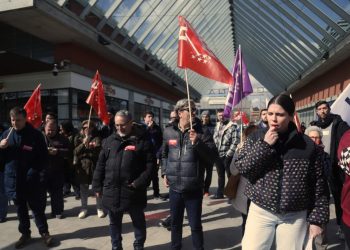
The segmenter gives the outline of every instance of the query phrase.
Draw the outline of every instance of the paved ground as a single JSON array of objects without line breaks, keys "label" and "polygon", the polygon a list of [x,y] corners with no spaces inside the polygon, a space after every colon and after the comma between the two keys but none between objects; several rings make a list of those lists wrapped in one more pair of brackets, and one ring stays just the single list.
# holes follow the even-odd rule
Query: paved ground
[{"label": "paved ground", "polygon": [[[101,219],[97,217],[93,197],[89,197],[89,211],[90,215],[84,219],[78,219],[77,216],[79,212],[80,201],[76,201],[73,197],[65,198],[65,218],[61,220],[57,219],[48,219],[50,233],[54,236],[54,245],[50,249],[89,250],[97,249],[102,250],[111,249],[108,227],[108,217]],[[225,200],[212,200],[205,198],[203,204],[203,222],[205,245],[205,249],[209,250],[214,249],[240,249],[241,233],[240,225],[241,221],[240,214],[233,209]],[[144,247],[149,250],[163,250],[170,249],[169,245],[170,239],[170,232],[158,225],[160,219],[165,218],[169,212],[168,202],[152,199],[152,191],[148,190],[149,202],[146,210],[147,222],[147,239]],[[17,230],[18,223],[14,207],[11,205],[7,222],[0,225],[0,249],[14,249],[14,244],[20,236]],[[337,228],[335,224],[334,215],[334,207],[332,204],[331,209],[331,221],[328,227],[329,249],[340,250],[344,250],[344,242],[339,240],[335,234]],[[125,250],[133,250],[132,244],[134,236],[130,217],[126,215],[123,221],[123,245]],[[33,250],[47,249],[41,240],[32,219],[32,242],[24,249]],[[190,230],[186,219],[183,234],[183,250],[192,249]],[[216,172],[214,172],[211,192],[215,191],[217,182]],[[46,210],[48,216],[51,210],[49,205]]]}]

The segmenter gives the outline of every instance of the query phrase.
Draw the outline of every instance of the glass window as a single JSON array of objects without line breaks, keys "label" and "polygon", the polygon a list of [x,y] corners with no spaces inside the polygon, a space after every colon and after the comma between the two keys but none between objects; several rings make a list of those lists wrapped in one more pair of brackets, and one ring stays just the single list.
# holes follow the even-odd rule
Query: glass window
[{"label": "glass window", "polygon": [[152,111],[154,114],[154,121],[158,124],[159,124],[160,118],[160,109],[156,107],[153,107],[151,106],[138,103],[135,103],[134,110],[135,110],[134,115],[134,120],[137,122],[143,123],[144,122],[143,118],[144,112],[148,111]]},{"label": "glass window", "polygon": [[103,14],[105,13],[114,2],[114,0],[98,0],[96,4],[95,3],[94,7]]},{"label": "glass window", "polygon": [[58,105],[58,109],[57,116],[59,121],[64,120],[70,119],[69,118],[69,105],[67,104],[63,105]]},{"label": "glass window", "polygon": [[155,0],[144,0],[142,3],[129,19],[125,25],[123,27],[127,30],[131,30],[139,21],[141,19],[148,13],[149,13],[150,9],[153,9],[152,4],[153,4]]},{"label": "glass window", "polygon": [[61,90],[57,90],[58,102],[58,104],[64,104],[69,103],[69,93],[68,89],[59,89]]},{"label": "glass window", "polygon": [[129,12],[133,5],[136,1],[137,0],[124,0],[118,7],[114,12],[112,15],[111,20],[113,28],[114,27],[125,17],[128,12],[129,14]]},{"label": "glass window", "polygon": [[159,15],[156,13],[159,13],[167,7],[165,6],[170,4],[168,1],[162,0],[160,4],[156,7],[152,13],[139,28],[134,35],[135,38],[140,42],[139,40],[142,35],[150,28],[151,24],[154,24],[155,20],[159,20]]},{"label": "glass window", "polygon": [[348,0],[333,0],[333,2],[334,2],[345,11],[350,14],[350,1]]}]

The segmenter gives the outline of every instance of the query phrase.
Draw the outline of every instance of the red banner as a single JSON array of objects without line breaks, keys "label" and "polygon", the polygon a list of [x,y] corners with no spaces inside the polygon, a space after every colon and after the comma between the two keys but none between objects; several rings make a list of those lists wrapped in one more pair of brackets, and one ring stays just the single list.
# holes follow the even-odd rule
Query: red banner
[{"label": "red banner", "polygon": [[41,98],[41,94],[40,90],[41,84],[38,85],[38,86],[33,92],[31,96],[25,105],[24,108],[26,110],[27,116],[27,122],[34,126],[32,127],[38,128],[41,126],[42,122],[42,115]]},{"label": "red banner", "polygon": [[103,86],[98,70],[97,70],[95,75],[93,79],[93,82],[91,88],[90,93],[86,101],[87,104],[91,105],[97,114],[98,116],[105,125],[109,125],[109,117],[108,117],[106,104],[104,91]]},{"label": "red banner", "polygon": [[191,26],[189,22],[183,17],[179,16],[179,21],[180,29],[179,33],[178,50],[178,67],[183,68],[188,68],[203,76],[222,83],[233,84],[233,78],[231,74],[208,47],[202,39],[197,35],[195,31]]}]

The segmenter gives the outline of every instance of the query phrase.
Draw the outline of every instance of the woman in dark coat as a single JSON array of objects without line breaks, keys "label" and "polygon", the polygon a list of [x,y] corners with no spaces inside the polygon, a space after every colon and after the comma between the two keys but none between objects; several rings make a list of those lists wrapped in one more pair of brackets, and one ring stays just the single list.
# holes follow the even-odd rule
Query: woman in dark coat
[{"label": "woman in dark coat", "polygon": [[292,121],[295,110],[294,103],[288,95],[278,95],[271,99],[268,105],[268,129],[261,129],[250,135],[246,141],[235,163],[239,171],[248,181],[245,193],[251,201],[244,237],[242,243],[242,249],[258,250],[270,249],[275,235],[276,235],[276,249],[286,249],[301,250],[309,222],[309,237],[315,237],[322,232],[322,226],[329,221],[329,196],[327,184],[324,174],[324,164],[322,153],[309,137],[296,131],[296,127]]},{"label": "woman in dark coat", "polygon": [[[80,187],[80,193],[82,208],[78,216],[81,220],[87,216],[87,202],[89,194],[89,186],[92,182],[93,173],[95,168],[98,157],[101,147],[101,139],[95,135],[96,128],[94,123],[90,120],[90,124],[87,120],[82,122],[82,129],[80,135],[75,138],[74,143],[75,148],[74,151],[74,157],[73,162],[75,173],[76,180]],[[101,198],[96,198],[97,208],[97,213],[99,218],[105,217],[102,207]]]}]

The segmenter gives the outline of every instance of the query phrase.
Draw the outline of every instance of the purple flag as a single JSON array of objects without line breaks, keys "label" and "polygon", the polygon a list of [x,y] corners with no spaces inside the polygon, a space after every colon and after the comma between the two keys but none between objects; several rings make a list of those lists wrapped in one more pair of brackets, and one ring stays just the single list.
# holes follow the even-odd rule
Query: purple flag
[{"label": "purple flag", "polygon": [[243,58],[240,45],[236,54],[235,60],[232,73],[232,77],[234,78],[234,84],[230,84],[224,110],[224,117],[229,118],[233,107],[235,107],[242,99],[248,95],[253,92],[252,86],[250,81],[248,72],[245,64]]}]

